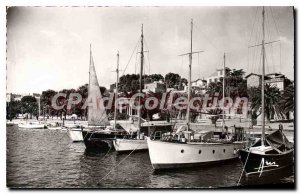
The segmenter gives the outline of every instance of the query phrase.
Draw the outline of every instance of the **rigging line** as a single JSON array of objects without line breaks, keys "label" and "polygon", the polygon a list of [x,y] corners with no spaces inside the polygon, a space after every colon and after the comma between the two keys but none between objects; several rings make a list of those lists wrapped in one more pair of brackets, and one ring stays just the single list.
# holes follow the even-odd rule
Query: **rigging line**
[{"label": "rigging line", "polygon": [[270,7],[270,9],[271,15],[275,25],[275,27],[277,31],[277,35],[280,37],[279,31],[277,25],[276,21],[274,17],[272,7]]},{"label": "rigging line", "polygon": [[[257,20],[255,20],[254,27],[253,26],[254,33],[254,37],[253,35],[254,42],[255,44],[259,44],[261,32],[259,31],[262,30],[258,27],[259,25],[255,25],[256,23],[258,24],[260,21],[260,17],[257,17]],[[253,52],[251,52],[253,57],[251,57],[252,59],[252,72],[255,73],[256,71],[256,66],[258,62],[259,64],[258,58],[259,60],[259,49],[254,49]],[[260,7],[257,7],[257,12],[259,8]]]},{"label": "rigging line", "polygon": [[[225,53],[223,52],[225,51],[221,51],[219,48],[218,50],[218,46],[217,48],[210,40],[209,42],[209,38],[199,29],[195,23],[194,24],[193,26],[196,27],[193,29],[195,29],[201,33],[205,38],[206,41],[217,51],[221,54]],[[230,59],[228,60],[232,63],[233,63]]]},{"label": "rigging line", "polygon": [[[257,55],[257,50],[258,49],[254,48],[251,53],[252,54],[251,59],[252,57],[252,71],[254,74],[255,70],[255,67]],[[255,28],[254,43],[257,44],[256,40],[257,42],[258,31],[257,26],[253,27]]]},{"label": "rigging line", "polygon": [[[230,65],[231,67],[231,69],[238,69],[238,67],[236,63],[233,63],[234,60],[232,59],[232,55],[229,54],[231,53],[226,53],[226,64],[228,65],[225,65],[229,68]],[[229,60],[229,64],[228,62]]]},{"label": "rigging line", "polygon": [[149,55],[150,51],[148,44],[144,36],[144,40],[146,48],[148,52],[147,53],[148,64],[149,76],[150,74],[150,59]]},{"label": "rigging line", "polygon": [[250,44],[251,43],[252,33],[253,33],[256,22],[258,10],[258,8],[257,6],[255,16],[253,24],[251,33],[249,39],[248,43]]},{"label": "rigging line", "polygon": [[281,72],[281,40],[280,43],[280,60],[279,69]]},{"label": "rigging line", "polygon": [[126,71],[127,68],[130,62],[135,50],[136,50],[138,46],[140,41],[140,36],[138,40],[138,41],[132,53],[126,66],[121,77],[123,76]]},{"label": "rigging line", "polygon": [[[195,29],[201,33],[205,38],[206,41],[217,51],[221,54],[225,53],[223,52],[225,51],[222,51],[216,47],[210,40],[209,42],[209,38],[199,29],[195,23],[194,24],[194,28],[195,26],[194,30]],[[229,59],[228,60],[232,63],[234,62]]]},{"label": "rigging line", "polygon": [[146,40],[144,36],[144,40],[146,48],[148,52],[147,53],[148,64],[149,76],[150,74],[150,62],[149,53],[150,51]]},{"label": "rigging line", "polygon": [[[145,67],[145,68],[143,68],[143,75],[145,76],[146,73],[146,65],[143,65],[143,67]],[[144,64],[144,60],[143,60],[143,64]],[[142,81],[143,84],[143,81]],[[145,77],[144,78],[145,79]],[[143,58],[144,59],[144,58]],[[143,79],[143,78],[142,78]]]},{"label": "rigging line", "polygon": [[247,69],[251,69],[249,67],[249,49],[248,47],[247,54]]},{"label": "rigging line", "polygon": [[272,43],[270,48],[271,52],[271,61],[273,69],[274,74],[275,72],[275,63],[274,56],[273,47]]},{"label": "rigging line", "polygon": [[[149,76],[151,72],[150,71],[150,67],[151,67],[150,63],[149,52],[147,54],[148,64],[148,68],[149,66],[148,71],[149,69]],[[148,48],[148,50],[149,50],[149,49]]]},{"label": "rigging line", "polygon": [[238,181],[236,185],[237,186],[239,186],[242,176],[245,170],[246,165],[248,161],[249,156],[251,152],[249,148],[249,151],[244,165],[242,169],[242,171]]},{"label": "rigging line", "polygon": [[[270,48],[271,54],[271,60],[273,72],[275,73],[276,67],[275,59],[274,55],[275,55],[273,47],[273,45],[272,43]],[[271,41],[271,22],[269,18],[271,18],[270,14],[271,15],[272,15],[271,10],[272,12],[271,8],[271,6],[269,10],[268,8],[269,12],[268,10],[268,24],[270,28],[269,27],[270,39]],[[274,20],[275,28],[277,28],[275,21]],[[279,34],[278,29],[275,29],[277,30],[277,34],[278,32]],[[275,38],[275,35],[274,36]]]},{"label": "rigging line", "polygon": [[136,54],[135,67],[135,73],[136,75],[137,67],[137,61],[138,51]]},{"label": "rigging line", "polygon": [[265,50],[265,59],[266,63],[265,68],[266,68],[266,72],[269,72],[266,74],[270,73],[270,68],[268,62],[268,56],[266,54],[266,48]]},{"label": "rigging line", "polygon": [[145,51],[144,56],[144,64],[143,62],[144,66],[144,74],[146,74],[146,71],[147,69],[149,74],[149,64],[145,62],[147,61],[148,63],[149,61],[148,50],[145,43],[145,48],[147,49],[147,53],[145,50],[144,53]]},{"label": "rigging line", "polygon": [[[256,33],[256,40],[254,41],[258,41],[254,43],[259,44],[261,39],[263,39],[259,37],[262,36],[262,30],[260,26],[258,25],[255,27],[257,28]],[[261,18],[258,19],[258,24],[261,23]]]},{"label": "rigging line", "polygon": [[266,23],[266,32],[269,37],[269,41],[271,41],[271,36],[272,38],[271,33],[271,29],[270,31],[271,27],[269,19],[269,16],[268,9],[266,9],[266,17],[265,17],[267,22]]},{"label": "rigging line", "polygon": [[[199,59],[199,55],[200,53],[198,51],[198,67],[201,71]],[[201,72],[199,70],[199,77],[201,80]]]},{"label": "rigging line", "polygon": [[[252,42],[255,44],[257,44],[257,41],[256,43],[258,35],[258,29],[259,31],[258,26],[259,25],[255,25],[257,24],[255,23],[253,35],[253,39],[251,43],[250,41],[249,44],[252,44]],[[259,18],[257,18],[257,23],[259,22]]]},{"label": "rigging line", "polygon": [[[252,66],[251,64],[252,68],[252,72],[254,73],[256,69],[256,67],[255,66],[258,61],[258,59],[257,61],[258,55],[257,48],[254,48],[252,52],[253,53],[253,57],[251,63],[252,61]],[[250,48],[249,49],[250,51]]]},{"label": "rigging line", "polygon": [[141,144],[140,144],[133,150],[124,158],[115,166],[103,177],[100,179],[99,183],[105,178],[117,167],[131,155]]},{"label": "rigging line", "polygon": [[[259,65],[258,72],[260,72],[261,67],[263,64],[262,59],[263,61],[263,53],[262,48],[260,53],[261,53],[259,60]],[[266,56],[265,57],[266,59]],[[262,73],[261,74],[262,76]]]},{"label": "rigging line", "polygon": [[196,24],[195,25],[195,21],[193,27],[195,27],[193,28],[197,30],[205,37],[205,41],[206,39],[208,43],[219,52],[222,53],[224,52],[220,50],[216,47],[210,42],[208,37],[199,29],[198,28]]},{"label": "rigging line", "polygon": [[[267,26],[266,24],[267,33],[269,36],[269,41],[271,41],[271,32],[270,28],[271,29],[270,21],[269,17],[270,19],[270,14],[269,12],[271,11],[267,11],[270,9],[266,9],[266,17],[267,23],[266,21]],[[275,68],[274,57],[273,46],[271,43],[271,46],[269,50],[270,50],[271,56],[271,65],[270,63],[271,67],[268,69],[273,70],[273,72],[275,72],[274,69]]]},{"label": "rigging line", "polygon": [[[261,29],[258,25],[257,28],[257,44],[258,44],[262,43],[260,42],[262,38],[262,27]],[[262,50],[260,49],[255,49],[256,53],[257,60],[259,60],[258,63],[256,62],[255,64],[260,64],[261,62],[261,58],[262,56],[260,51]],[[255,69],[256,71],[256,67],[255,65]],[[259,69],[258,72],[260,72]]]}]

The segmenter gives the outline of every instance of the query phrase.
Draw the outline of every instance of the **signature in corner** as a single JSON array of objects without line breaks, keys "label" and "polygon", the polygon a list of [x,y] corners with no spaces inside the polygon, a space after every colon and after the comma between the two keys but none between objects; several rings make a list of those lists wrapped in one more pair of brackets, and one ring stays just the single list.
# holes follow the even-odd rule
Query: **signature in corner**
[{"label": "signature in corner", "polygon": [[277,165],[275,161],[271,162],[266,160],[263,158],[262,158],[261,162],[258,168],[254,168],[259,170],[256,172],[260,172],[259,178],[260,177],[262,173],[264,168],[275,167],[279,167],[278,163]]}]

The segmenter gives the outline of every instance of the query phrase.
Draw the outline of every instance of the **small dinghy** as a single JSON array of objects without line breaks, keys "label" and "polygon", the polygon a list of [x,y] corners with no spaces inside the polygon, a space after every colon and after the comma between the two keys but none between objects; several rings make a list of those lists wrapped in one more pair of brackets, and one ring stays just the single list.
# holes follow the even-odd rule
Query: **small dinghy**
[{"label": "small dinghy", "polygon": [[20,128],[27,129],[42,129],[46,128],[45,124],[38,122],[30,122],[26,123],[22,123],[18,124],[19,129]]}]

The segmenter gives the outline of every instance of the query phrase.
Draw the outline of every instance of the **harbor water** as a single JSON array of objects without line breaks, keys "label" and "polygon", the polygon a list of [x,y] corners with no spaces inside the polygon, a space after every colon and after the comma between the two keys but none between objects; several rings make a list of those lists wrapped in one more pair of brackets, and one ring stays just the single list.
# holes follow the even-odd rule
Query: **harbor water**
[{"label": "harbor water", "polygon": [[[143,152],[124,153],[120,154],[115,152],[101,153],[89,153],[85,151],[85,147],[83,143],[72,143],[67,135],[66,131],[43,129],[19,129],[17,125],[7,127],[7,187],[12,188],[206,188],[235,187],[241,174],[242,166],[239,160],[220,165],[206,166],[188,169],[181,169],[162,171],[153,171],[148,154],[147,150]],[[241,186],[249,185],[264,184],[280,185],[279,183],[284,184],[293,185],[294,181],[293,170],[290,172],[269,178],[262,179],[254,181],[243,176],[240,183]],[[293,131],[284,133],[288,136],[293,136]]]}]

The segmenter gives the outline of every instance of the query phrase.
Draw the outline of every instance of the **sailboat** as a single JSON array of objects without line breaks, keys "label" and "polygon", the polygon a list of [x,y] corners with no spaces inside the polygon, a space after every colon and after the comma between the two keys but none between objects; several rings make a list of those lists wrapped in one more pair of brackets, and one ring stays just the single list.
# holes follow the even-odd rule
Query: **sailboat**
[{"label": "sailboat", "polygon": [[102,96],[99,85],[95,69],[91,48],[90,49],[90,58],[89,75],[88,98],[87,100],[93,99],[97,99],[97,103],[98,105],[96,109],[92,106],[88,106],[88,126],[81,126],[80,130],[82,134],[83,140],[87,149],[91,150],[100,151],[104,151],[113,148],[112,140],[118,137],[122,139],[127,132],[123,129],[119,129],[111,127],[106,112],[102,98]]},{"label": "sailboat", "polygon": [[47,126],[43,123],[39,121],[26,121],[28,122],[18,124],[18,127],[24,129],[45,129],[46,127]]},{"label": "sailboat", "polygon": [[266,135],[265,132],[265,98],[264,94],[265,90],[265,44],[270,44],[265,42],[264,19],[265,21],[265,9],[263,6],[262,11],[262,15],[263,37],[261,45],[257,45],[262,47],[262,75],[261,94],[262,104],[261,108],[262,122],[262,128],[261,139],[252,146],[246,149],[240,150],[240,159],[243,164],[245,173],[247,175],[258,175],[259,177],[264,173],[275,172],[284,169],[293,165],[294,149],[294,145],[290,142],[288,140],[283,133],[282,128],[277,130],[270,134]]},{"label": "sailboat", "polygon": [[[136,150],[147,150],[148,148],[146,137],[158,130],[162,131],[163,130],[166,132],[172,130],[172,124],[168,122],[154,121],[149,121],[142,119],[141,114],[141,107],[138,111],[138,115],[135,119],[132,115],[130,119],[130,120],[134,120],[137,119],[137,126],[133,136],[131,135],[125,137],[127,138],[116,138],[113,142],[115,150],[119,152],[129,151]],[[140,57],[141,55],[140,64],[140,74],[139,78],[140,88],[139,92],[142,93],[142,87],[143,65],[144,59],[143,40],[144,36],[143,35],[143,26],[142,24],[141,33],[141,46]],[[128,122],[120,122],[119,124],[125,126],[125,131],[128,127]],[[141,97],[139,97],[139,103],[141,106]],[[117,84],[118,82],[118,75],[117,77]],[[118,73],[118,68],[117,71]]]},{"label": "sailboat", "polygon": [[[191,130],[190,125],[190,108],[188,105],[187,108],[186,125],[179,126],[175,133],[170,133],[158,134],[158,132],[151,137],[147,138],[150,159],[153,169],[163,169],[189,167],[219,163],[238,158],[238,151],[244,147],[246,143],[244,140],[243,133],[240,135],[233,134],[234,136],[230,140],[220,137],[218,133],[210,130],[196,131]],[[191,77],[192,55],[200,52],[193,52],[192,47],[193,20],[191,20],[191,48],[190,52],[184,55],[189,55],[188,102],[191,97]]]}]

